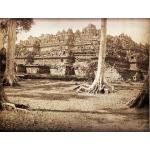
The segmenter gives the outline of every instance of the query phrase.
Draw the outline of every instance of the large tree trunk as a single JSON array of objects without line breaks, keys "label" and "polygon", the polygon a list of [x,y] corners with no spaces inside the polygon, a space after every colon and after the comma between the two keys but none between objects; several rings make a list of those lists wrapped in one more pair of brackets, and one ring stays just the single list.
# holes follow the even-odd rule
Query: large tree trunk
[{"label": "large tree trunk", "polygon": [[107,19],[103,19],[105,18],[101,19],[101,29],[100,44],[98,60],[98,66],[96,74],[94,81],[91,86],[86,85],[82,85],[75,88],[75,91],[77,88],[77,92],[87,91],[88,92],[94,94],[103,93],[107,93],[108,95],[108,93],[113,91],[113,87],[109,86],[107,82],[105,81],[104,74],[105,61],[106,49],[106,41],[107,39],[106,34],[107,30],[106,27],[107,23]]},{"label": "large tree trunk", "polygon": [[24,110],[29,109],[29,105],[20,104],[16,104],[12,102],[9,101],[5,93],[5,91],[2,83],[0,83],[0,110],[18,110],[16,111],[21,110],[21,111]]},{"label": "large tree trunk", "polygon": [[0,109],[2,109],[2,104],[4,103],[8,103],[9,102],[4,90],[3,84],[1,82],[0,84]]},{"label": "large tree trunk", "polygon": [[29,107],[28,105],[20,104],[15,104],[9,101],[5,93],[4,89],[4,85],[11,85],[11,86],[17,83],[16,80],[14,65],[15,63],[15,51],[16,33],[16,21],[12,19],[9,19],[8,24],[8,45],[7,50],[5,53],[1,48],[0,59],[0,110],[12,110],[16,109],[19,110],[23,108],[24,109],[28,109]]},{"label": "large tree trunk", "polygon": [[0,51],[3,47],[3,35],[1,31],[0,32]]},{"label": "large tree trunk", "polygon": [[128,104],[129,107],[132,108],[142,108],[146,106],[148,107],[149,105],[149,76],[147,76],[145,80],[142,88],[140,92],[135,99],[131,100]]},{"label": "large tree trunk", "polygon": [[[132,108],[142,108],[146,106],[147,107],[149,107],[149,90],[150,92],[149,86],[149,82],[150,68],[150,64],[148,67],[148,74],[145,79],[144,82],[143,86],[140,92],[135,99],[131,100],[128,104],[129,107]],[[148,53],[149,55],[150,57],[150,53]]]},{"label": "large tree trunk", "polygon": [[3,81],[4,81],[4,84],[12,86],[17,84],[17,82],[15,74],[15,50],[16,34],[16,21],[13,19],[9,19],[8,24],[8,45],[6,55],[6,69]]},{"label": "large tree trunk", "polygon": [[106,34],[107,30],[106,27],[107,23],[107,19],[103,19],[105,18],[101,19],[101,31],[100,46],[99,51],[98,62],[98,66],[94,82],[93,81],[92,85],[89,87],[88,92],[91,93],[95,94],[100,93],[102,92],[103,93],[107,92],[106,93],[110,92],[110,88],[106,82],[105,80],[104,82],[104,69],[105,63],[106,47],[106,39],[107,41]]},{"label": "large tree trunk", "polygon": [[5,93],[3,81],[4,74],[6,69],[6,52],[5,48],[1,48],[3,49],[0,49],[0,110],[7,110],[5,109],[10,110],[15,109],[15,105],[10,102],[7,97]]}]

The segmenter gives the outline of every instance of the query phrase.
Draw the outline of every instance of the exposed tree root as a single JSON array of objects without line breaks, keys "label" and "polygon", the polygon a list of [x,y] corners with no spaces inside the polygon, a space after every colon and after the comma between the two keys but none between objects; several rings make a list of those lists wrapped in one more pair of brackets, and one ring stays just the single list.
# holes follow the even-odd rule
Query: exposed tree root
[{"label": "exposed tree root", "polygon": [[98,94],[105,94],[103,93],[108,94],[114,92],[114,87],[110,86],[109,87],[106,83],[101,85],[97,84],[91,86],[86,84],[79,85],[75,88],[73,89],[75,90],[79,93],[83,92],[87,92],[91,94],[95,94],[93,95]]},{"label": "exposed tree root", "polygon": [[93,95],[101,93],[105,93],[106,90],[108,95],[108,91],[105,89],[104,85],[95,84],[94,86],[89,87],[88,92],[88,93],[95,94]]},{"label": "exposed tree root", "polygon": [[18,82],[18,78],[16,76],[12,79],[8,76],[4,76],[3,80],[2,80],[4,85],[7,86],[20,86],[20,84]]},{"label": "exposed tree root", "polygon": [[17,104],[9,102],[0,102],[0,110],[14,111],[15,110],[30,110],[30,106],[28,105],[21,104]]},{"label": "exposed tree root", "polygon": [[23,104],[14,104],[16,108],[24,109],[28,109],[29,111],[30,107],[27,103],[27,105]]},{"label": "exposed tree root", "polygon": [[127,105],[131,108],[142,108],[146,106],[149,106],[149,85],[148,76],[145,81],[141,91],[136,98],[130,101]]},{"label": "exposed tree root", "polygon": [[128,105],[130,108],[142,108],[146,106],[149,106],[149,96],[144,94],[145,93],[140,93],[137,98],[129,102]]},{"label": "exposed tree root", "polygon": [[0,102],[9,102],[9,101],[5,93],[4,88],[2,83],[0,83],[1,84],[0,87]]},{"label": "exposed tree root", "polygon": [[1,110],[4,110],[11,111],[16,109],[15,105],[11,103],[7,103],[3,102],[2,104],[1,102]]},{"label": "exposed tree root", "polygon": [[79,93],[82,92],[86,92],[88,90],[89,86],[90,85],[84,84],[80,85],[79,85],[72,90],[74,90]]},{"label": "exposed tree root", "polygon": [[149,106],[149,94],[148,90],[144,90],[146,89],[142,90],[136,98],[130,101],[127,105],[131,108],[142,108],[146,106]]},{"label": "exposed tree root", "polygon": [[21,104],[16,104],[9,101],[6,94],[5,93],[3,85],[1,83],[0,88],[0,110],[9,110],[24,109],[28,109],[31,107],[29,105]]},{"label": "exposed tree root", "polygon": [[88,92],[92,94],[108,94],[114,92],[114,87],[109,85],[108,84],[108,83],[99,84],[97,83],[95,84],[90,87],[89,86]]}]

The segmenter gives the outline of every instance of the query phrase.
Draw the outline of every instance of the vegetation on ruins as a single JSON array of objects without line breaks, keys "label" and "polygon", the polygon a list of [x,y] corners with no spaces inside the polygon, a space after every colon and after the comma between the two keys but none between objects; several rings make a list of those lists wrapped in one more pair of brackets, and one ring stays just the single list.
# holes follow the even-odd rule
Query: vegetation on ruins
[{"label": "vegetation on ruins", "polygon": [[[63,53],[66,52],[71,49],[72,51],[75,55],[76,58],[78,54],[80,58],[81,57],[85,55],[87,58],[87,55],[92,57],[98,55],[98,53],[100,42],[100,30],[96,29],[95,25],[90,25],[81,31],[77,30],[78,31],[74,32],[70,29],[67,31],[58,32],[56,35],[48,35],[50,34],[43,35],[37,38],[38,37],[31,37],[27,40],[26,41],[22,41],[18,44],[17,45],[17,56],[27,56],[30,52],[31,49],[34,49],[34,41],[39,40],[41,46],[40,53],[37,54],[42,57],[42,56],[46,55],[47,56],[62,56]],[[129,63],[129,59],[132,55],[136,55],[138,59],[139,64],[139,68],[146,70],[147,70],[147,65],[143,65],[148,63],[148,55],[147,55],[149,47],[149,44],[145,44],[137,43],[131,39],[131,37],[125,34],[121,34],[117,36],[115,36],[107,35],[107,40],[106,47],[107,45],[106,54],[106,62],[108,58],[109,59],[114,59],[118,62],[126,64]],[[52,48],[47,48],[47,50],[44,48],[49,46],[50,44]],[[29,49],[30,46],[30,51]],[[41,50],[43,49],[44,51]]]},{"label": "vegetation on ruins", "polygon": [[[132,40],[130,36],[123,34],[116,36],[106,35],[107,28],[106,27],[107,23],[107,19],[102,19],[101,25],[101,29],[97,30],[94,25],[90,25],[81,31],[76,31],[75,33],[70,29],[67,31],[59,32],[55,35],[48,35],[45,37],[43,36],[38,38],[30,37],[33,41],[27,40],[22,42],[16,45],[16,37],[17,33],[23,30],[28,31],[33,23],[33,19],[2,19],[0,22],[0,31],[3,35],[2,42],[2,48],[7,43],[7,52],[5,49],[5,53],[0,54],[2,55],[6,54],[5,59],[2,63],[5,62],[6,71],[3,73],[3,77],[1,78],[0,97],[0,107],[3,107],[4,102],[10,103],[7,98],[4,91],[3,84],[8,85],[13,85],[17,84],[17,79],[15,73],[15,56],[20,57],[22,56],[27,57],[27,63],[33,64],[35,56],[51,55],[52,56],[67,56],[71,51],[73,60],[75,62],[75,58],[79,56],[86,55],[96,57],[98,56],[98,60],[95,60],[87,64],[87,66],[78,66],[86,75],[93,83],[89,86],[85,85],[84,87],[80,86],[77,87],[78,91],[85,91],[93,94],[104,93],[109,93],[113,91],[113,87],[109,85],[105,79],[105,74],[104,76],[105,69],[105,65],[108,61],[106,60],[115,60],[113,63],[110,61],[111,66],[117,67],[116,66],[115,62],[122,63],[126,64],[127,69],[129,69],[130,58],[136,56],[138,63],[138,67],[142,70],[148,70],[149,56],[149,44],[145,44],[137,43]],[[132,100],[129,104],[130,107],[141,107],[145,103],[145,99],[147,99],[148,90],[148,84],[145,83],[149,81],[147,77],[143,86],[143,89],[136,99]],[[75,74],[74,68],[69,64],[70,58],[66,65],[67,70],[65,74],[66,76]],[[51,51],[46,51],[42,52],[42,48],[48,47],[53,40],[54,47]],[[32,51],[28,48],[32,46]],[[54,49],[57,47],[57,50]]]}]

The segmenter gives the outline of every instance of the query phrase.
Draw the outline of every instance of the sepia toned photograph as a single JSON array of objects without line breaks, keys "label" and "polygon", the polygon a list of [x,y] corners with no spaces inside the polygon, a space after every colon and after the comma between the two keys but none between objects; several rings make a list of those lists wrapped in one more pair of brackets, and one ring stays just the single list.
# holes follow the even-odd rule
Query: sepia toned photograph
[{"label": "sepia toned photograph", "polygon": [[35,132],[51,132],[55,131],[60,132],[127,132],[149,132],[149,61],[150,39],[150,19],[128,19],[92,18],[68,19],[62,18],[58,19],[18,18],[1,18],[0,21],[0,132],[8,131],[12,132],[16,131]]}]

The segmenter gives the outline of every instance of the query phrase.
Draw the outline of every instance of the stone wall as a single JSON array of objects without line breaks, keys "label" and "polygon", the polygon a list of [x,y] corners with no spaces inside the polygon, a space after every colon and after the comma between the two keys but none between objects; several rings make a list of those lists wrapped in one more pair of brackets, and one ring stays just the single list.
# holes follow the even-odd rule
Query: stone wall
[{"label": "stone wall", "polygon": [[[77,61],[82,62],[81,59],[91,59],[89,58],[98,56],[99,47],[100,43],[100,29],[97,29],[95,25],[90,24],[81,31],[78,30],[74,32],[70,29],[66,30],[68,31],[63,30],[62,32],[59,31],[58,33],[54,35],[50,34],[44,34],[38,37],[39,38],[30,36],[27,40],[23,41],[19,41],[21,42],[16,46],[19,46],[20,51],[20,55],[18,51],[18,56],[22,55],[23,50],[21,49],[26,49],[25,52],[29,51],[33,51],[33,46],[35,41],[39,41],[40,43],[40,52],[37,57],[44,57],[42,56],[53,57],[58,57],[67,56],[70,51],[72,51],[73,52],[77,63]],[[119,63],[115,65],[120,65],[121,63],[126,66],[127,62],[127,58],[125,56],[126,54],[122,54],[124,55],[124,57],[119,56],[121,55],[120,53],[124,53],[129,50],[123,50],[122,52],[118,53],[117,49],[112,50],[112,49],[108,47],[107,50],[108,48],[106,55],[106,59],[110,59],[111,58],[112,60],[108,62],[112,63],[114,59],[119,62]]]},{"label": "stone wall", "polygon": [[106,69],[106,70],[104,74],[105,77],[108,82],[121,81],[123,81],[123,77],[122,76],[117,70],[115,67],[111,67],[111,66],[107,68]]},{"label": "stone wall", "polygon": [[73,62],[72,57],[48,57],[44,58],[38,57],[34,58],[34,60],[32,64],[27,63],[27,58],[25,57],[16,58],[16,72],[19,73],[36,74],[41,74],[45,73],[54,76],[64,76],[66,73],[66,67],[69,66],[73,68],[74,64],[74,60]]},{"label": "stone wall", "polygon": [[[54,66],[52,67],[54,68],[61,68],[64,64],[67,65],[67,60],[62,57],[67,57],[71,50],[75,57],[74,67],[76,76],[80,76],[85,77],[87,76],[86,71],[88,67],[86,63],[88,63],[93,60],[97,60],[98,52],[99,52],[100,38],[100,29],[97,29],[95,25],[90,24],[82,30],[80,31],[78,30],[74,32],[70,29],[57,32],[55,35],[49,34],[44,34],[38,37],[34,37],[30,36],[27,40],[23,41],[19,41],[21,42],[16,46],[18,51],[17,54],[18,57],[23,56],[27,56],[29,52],[34,51],[33,45],[37,40],[40,44],[40,51],[35,57],[40,58],[42,59],[35,59],[33,64],[40,65]],[[136,43],[135,44],[129,36],[122,34],[114,37],[109,35],[107,36],[107,40],[106,63],[109,64],[110,68],[107,68],[106,75],[108,79],[109,74],[113,74],[113,76],[114,80],[118,79],[120,80],[124,79],[125,80],[129,78],[130,74],[128,72],[130,67],[130,69],[135,66],[130,65],[129,57],[131,53],[141,53],[141,51],[133,48],[130,50],[126,46],[128,42],[132,42],[133,43],[138,47]],[[20,64],[27,63],[23,59],[21,60],[17,59],[15,63]],[[50,71],[57,74],[62,70],[56,69],[58,70],[54,69]],[[51,59],[47,58],[45,57],[51,57]],[[118,42],[121,41],[121,43]],[[137,64],[132,64],[135,65]]]}]

